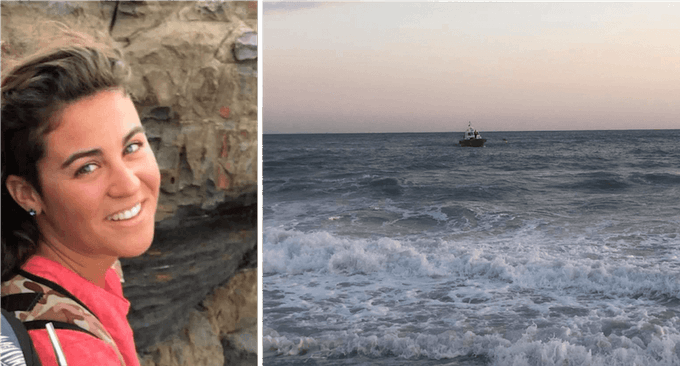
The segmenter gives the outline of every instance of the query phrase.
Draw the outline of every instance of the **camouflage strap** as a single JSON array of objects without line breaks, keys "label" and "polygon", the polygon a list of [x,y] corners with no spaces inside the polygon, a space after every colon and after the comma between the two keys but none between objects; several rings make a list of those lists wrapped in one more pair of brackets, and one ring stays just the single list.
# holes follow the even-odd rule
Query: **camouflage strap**
[{"label": "camouflage strap", "polygon": [[2,283],[1,291],[2,295],[2,307],[14,313],[15,317],[23,323],[27,329],[43,329],[46,323],[52,322],[57,329],[69,329],[84,332],[102,340],[113,348],[120,361],[121,365],[125,366],[124,360],[114,340],[95,315],[77,298],[62,287],[53,282],[21,270],[19,270],[17,275],[8,281]]}]

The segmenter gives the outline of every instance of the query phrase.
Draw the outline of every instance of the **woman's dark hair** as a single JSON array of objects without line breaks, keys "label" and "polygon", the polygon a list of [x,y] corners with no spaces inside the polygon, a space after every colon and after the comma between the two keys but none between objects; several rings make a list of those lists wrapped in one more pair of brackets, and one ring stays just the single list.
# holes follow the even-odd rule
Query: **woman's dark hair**
[{"label": "woman's dark hair", "polygon": [[67,106],[81,99],[109,89],[121,89],[127,93],[126,86],[130,71],[120,52],[111,47],[94,41],[92,37],[65,29],[50,47],[25,59],[8,71],[2,70],[1,99],[1,165],[1,193],[2,281],[8,280],[36,251],[40,234],[35,219],[13,200],[6,186],[8,176],[13,175],[21,177],[31,184],[38,194],[43,195],[38,172],[38,163],[46,154],[45,136],[57,127],[60,112]]}]

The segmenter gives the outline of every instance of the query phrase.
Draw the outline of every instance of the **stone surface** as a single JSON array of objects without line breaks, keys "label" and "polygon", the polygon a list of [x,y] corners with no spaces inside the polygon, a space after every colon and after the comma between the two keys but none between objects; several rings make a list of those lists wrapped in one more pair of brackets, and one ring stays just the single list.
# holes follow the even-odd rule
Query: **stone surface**
[{"label": "stone surface", "polygon": [[188,21],[220,21],[227,22],[231,20],[229,16],[231,12],[230,4],[222,2],[201,2],[195,3],[193,7],[186,7],[179,13],[180,19]]},{"label": "stone surface", "polygon": [[[213,330],[221,335],[232,335],[241,331],[254,328],[257,329],[257,270],[248,270],[240,273],[232,278],[227,286],[219,288],[204,300],[203,305],[206,309]],[[257,347],[257,339],[249,337],[250,333],[231,338],[236,345],[241,349],[249,350],[254,352]]]},{"label": "stone surface", "polygon": [[83,9],[82,4],[74,1],[49,1],[47,4],[47,13],[51,15],[62,16],[81,13],[82,15]]},{"label": "stone surface", "polygon": [[189,315],[189,320],[187,326],[179,334],[174,336],[168,340],[154,347],[154,352],[152,357],[145,357],[140,361],[144,366],[161,365],[173,366],[188,365],[209,365],[220,366],[225,365],[223,351],[219,338],[212,330],[206,317],[200,312],[192,310]]},{"label": "stone surface", "polygon": [[140,257],[122,260],[126,279],[123,290],[131,303],[129,318],[144,365],[189,365],[256,364],[256,279],[250,271],[233,276],[239,270],[256,267],[257,260],[257,2],[116,1],[88,2],[69,1],[23,2],[1,1],[2,71],[22,58],[50,43],[61,25],[50,21],[57,21],[75,30],[90,34],[98,41],[117,46],[123,53],[132,70],[131,94],[157,159],[161,175],[161,192],[156,218],[156,235],[149,251]]},{"label": "stone surface", "polygon": [[244,22],[238,22],[221,42],[216,51],[215,56],[216,59],[223,63],[233,63],[237,61],[236,57],[236,49],[238,46],[240,52],[244,51],[248,52],[255,48],[255,57],[252,57],[248,60],[252,60],[256,59],[257,38],[256,33],[249,25]]},{"label": "stone surface", "polygon": [[[171,365],[252,365],[257,363],[257,327],[256,323],[257,303],[257,269],[249,269],[238,272],[227,286],[216,291],[204,303],[204,311],[192,310],[188,316],[188,322],[182,330],[170,338],[149,348],[147,354],[140,359],[143,366]],[[229,322],[223,323],[223,317],[230,318]]]},{"label": "stone surface", "polygon": [[236,59],[240,61],[249,60],[257,60],[257,34],[252,31],[247,31],[243,33],[236,39],[235,44],[234,52]]},{"label": "stone surface", "polygon": [[225,365],[236,366],[247,366],[257,364],[257,327],[252,327],[235,334],[223,338],[222,342],[224,353],[224,359]]}]

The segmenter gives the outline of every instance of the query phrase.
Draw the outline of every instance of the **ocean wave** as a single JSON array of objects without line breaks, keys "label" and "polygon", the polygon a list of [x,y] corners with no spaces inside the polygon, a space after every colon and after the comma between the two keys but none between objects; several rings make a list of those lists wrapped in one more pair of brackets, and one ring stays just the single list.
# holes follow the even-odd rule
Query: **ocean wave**
[{"label": "ocean wave", "polygon": [[324,231],[309,233],[278,228],[267,228],[264,232],[263,260],[264,272],[269,274],[282,273],[295,274],[309,271],[321,273],[346,275],[377,273],[383,275],[406,277],[439,278],[467,280],[475,278],[482,278],[509,283],[522,288],[539,288],[555,290],[576,289],[580,292],[618,297],[639,298],[657,298],[661,297],[680,298],[680,273],[644,270],[631,263],[614,261],[600,253],[593,257],[586,252],[572,259],[563,258],[564,254],[558,251],[553,253],[537,244],[530,245],[524,244],[524,252],[508,253],[505,247],[476,244],[468,241],[456,242],[424,239],[420,242],[387,238],[351,238],[340,237]]},{"label": "ocean wave", "polygon": [[399,182],[396,178],[382,178],[378,179],[375,179],[368,182],[368,186],[373,188],[381,193],[391,196],[400,195],[403,191],[403,190]]},{"label": "ocean wave", "polygon": [[570,183],[557,184],[551,187],[566,190],[580,191],[588,193],[597,193],[619,191],[627,189],[630,185],[627,179],[619,174],[599,171],[601,172],[585,173],[577,174]]},{"label": "ocean wave", "polygon": [[638,337],[630,338],[611,334],[607,337],[603,333],[583,335],[582,331],[568,326],[563,326],[551,337],[546,337],[536,325],[529,325],[517,340],[511,341],[498,334],[479,335],[472,331],[460,332],[448,331],[437,334],[406,334],[393,330],[381,335],[364,335],[354,332],[336,332],[320,338],[308,337],[290,337],[282,335],[271,329],[264,329],[263,346],[265,351],[287,356],[308,355],[315,354],[314,359],[333,359],[363,356],[378,361],[388,358],[405,359],[429,359],[433,360],[452,359],[467,356],[485,360],[487,365],[514,365],[531,366],[535,365],[606,366],[677,366],[680,362],[680,333],[664,334],[660,328],[645,341]]},{"label": "ocean wave", "polygon": [[635,173],[631,175],[631,179],[636,182],[644,184],[675,186],[680,185],[680,171],[675,173]]}]

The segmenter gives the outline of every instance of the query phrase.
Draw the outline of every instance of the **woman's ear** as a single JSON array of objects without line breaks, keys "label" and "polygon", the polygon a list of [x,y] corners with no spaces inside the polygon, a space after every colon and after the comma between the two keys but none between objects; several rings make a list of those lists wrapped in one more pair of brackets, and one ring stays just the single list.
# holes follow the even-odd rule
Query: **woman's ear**
[{"label": "woman's ear", "polygon": [[28,212],[32,209],[38,213],[42,212],[42,202],[39,195],[32,185],[23,178],[15,175],[8,175],[6,182],[6,186],[8,191],[15,201],[20,206]]}]

